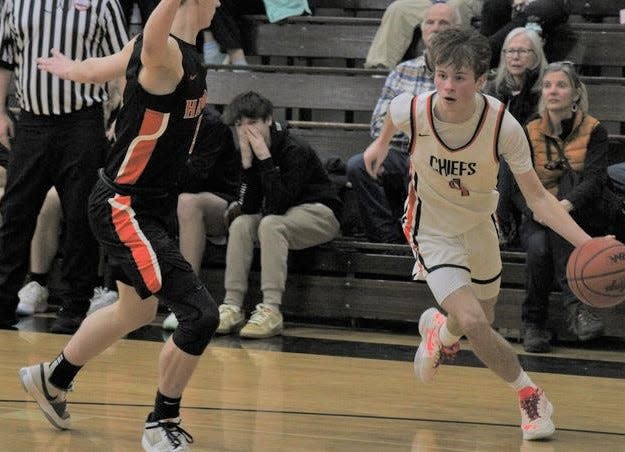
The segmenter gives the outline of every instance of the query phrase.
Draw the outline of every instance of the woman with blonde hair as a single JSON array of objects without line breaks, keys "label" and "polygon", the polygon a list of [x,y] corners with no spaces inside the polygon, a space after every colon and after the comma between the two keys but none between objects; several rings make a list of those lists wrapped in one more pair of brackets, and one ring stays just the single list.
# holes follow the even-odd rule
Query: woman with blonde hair
[{"label": "woman with blonde hair", "polygon": [[[555,195],[564,209],[591,235],[603,235],[605,230],[595,209],[599,202],[607,173],[608,151],[607,131],[596,119],[587,113],[588,99],[586,88],[578,76],[572,62],[558,62],[547,65],[542,78],[542,94],[539,105],[540,117],[529,122],[526,127],[532,148],[534,167],[540,180],[548,191]],[[521,236],[527,252],[526,277],[526,296],[522,308],[522,319],[525,330],[524,347],[527,352],[545,352],[550,351],[548,321],[549,294],[555,277],[561,287],[563,304],[566,309],[569,329],[581,342],[603,335],[603,323],[578,300],[569,289],[566,279],[566,263],[573,247],[546,228],[540,218],[533,217],[528,212],[521,229]]]}]

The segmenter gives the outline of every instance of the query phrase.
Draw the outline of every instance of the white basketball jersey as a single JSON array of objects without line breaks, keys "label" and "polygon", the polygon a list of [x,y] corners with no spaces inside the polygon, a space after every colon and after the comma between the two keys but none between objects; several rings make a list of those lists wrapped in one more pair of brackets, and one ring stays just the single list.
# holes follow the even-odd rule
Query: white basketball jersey
[{"label": "white basketball jersey", "polygon": [[417,180],[410,185],[404,221],[404,231],[410,240],[418,228],[419,232],[450,236],[460,235],[490,218],[496,210],[498,195],[496,188],[499,164],[498,145],[501,126],[505,111],[505,105],[492,97],[483,95],[484,102],[479,102],[482,106],[477,126],[465,135],[470,137],[467,143],[455,148],[450,147],[443,141],[434,124],[433,101],[435,93],[427,93],[412,99],[411,112],[412,141],[410,146],[411,160],[411,170],[417,174]]}]

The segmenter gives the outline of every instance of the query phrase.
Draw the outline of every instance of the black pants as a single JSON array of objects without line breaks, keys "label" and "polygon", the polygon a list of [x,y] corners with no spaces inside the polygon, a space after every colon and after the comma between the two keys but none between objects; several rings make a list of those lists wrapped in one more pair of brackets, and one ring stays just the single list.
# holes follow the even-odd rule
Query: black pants
[{"label": "black pants", "polygon": [[250,25],[243,16],[251,14],[265,14],[264,2],[260,0],[221,0],[221,5],[216,11],[213,19],[211,23],[210,29],[222,50],[244,49],[246,53],[250,53],[251,37],[250,31],[252,27]]},{"label": "black pants", "polygon": [[8,168],[5,194],[0,203],[0,212],[3,220],[0,226],[0,318],[12,320],[18,301],[17,293],[23,284],[28,268],[31,243],[38,215],[48,190],[55,185],[60,198],[65,224],[65,233],[62,248],[62,282],[59,295],[62,301],[61,315],[73,316],[84,315],[89,307],[89,299],[97,282],[99,248],[91,232],[87,218],[87,199],[97,176],[96,171],[101,164],[107,147],[101,106],[94,106],[68,114],[53,116],[34,115],[22,110],[17,126],[15,139]]},{"label": "black pants", "polygon": [[527,253],[526,262],[526,297],[522,306],[522,319],[524,324],[534,324],[544,328],[547,324],[549,307],[549,294],[556,283],[562,291],[562,301],[565,308],[569,309],[580,303],[568,286],[566,278],[566,265],[568,258],[573,250],[573,246],[568,242],[550,229],[531,220],[526,220],[521,227],[521,233],[522,241]]}]

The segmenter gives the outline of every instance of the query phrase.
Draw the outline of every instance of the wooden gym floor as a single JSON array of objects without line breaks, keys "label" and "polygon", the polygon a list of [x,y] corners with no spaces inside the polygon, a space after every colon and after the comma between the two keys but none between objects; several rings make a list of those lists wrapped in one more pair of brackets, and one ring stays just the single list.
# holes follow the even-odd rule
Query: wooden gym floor
[{"label": "wooden gym floor", "polygon": [[[581,348],[558,346],[548,355],[521,355],[522,363],[537,383],[543,386],[555,407],[554,419],[558,430],[551,441],[523,442],[519,425],[520,416],[513,392],[480,364],[465,344],[455,364],[442,366],[433,384],[421,385],[412,374],[412,358],[419,338],[414,335],[288,324],[284,336],[260,341],[244,341],[235,336],[216,337],[205,353],[184,395],[182,413],[184,425],[196,440],[192,450],[201,451],[591,451],[625,451],[625,344],[607,340]],[[69,399],[73,430],[58,432],[47,421],[19,384],[16,371],[22,366],[55,357],[69,337],[46,333],[51,318],[44,315],[22,320],[19,331],[0,331],[0,346],[3,358],[0,367],[0,451],[139,451],[143,420],[151,408],[155,392],[156,360],[165,334],[156,323],[121,341],[87,365],[79,375]]]}]

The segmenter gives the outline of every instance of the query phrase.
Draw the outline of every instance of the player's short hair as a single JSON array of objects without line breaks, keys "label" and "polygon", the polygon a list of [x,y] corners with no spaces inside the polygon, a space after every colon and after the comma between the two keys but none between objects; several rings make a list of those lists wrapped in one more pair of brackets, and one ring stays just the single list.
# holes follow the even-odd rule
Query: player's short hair
[{"label": "player's short hair", "polygon": [[434,67],[450,65],[457,69],[466,68],[472,69],[476,78],[486,73],[489,69],[491,54],[490,46],[487,38],[474,29],[467,27],[450,27],[435,34],[431,42],[429,53],[432,63]]},{"label": "player's short hair", "polygon": [[258,119],[266,120],[273,115],[273,105],[270,101],[254,91],[249,91],[236,96],[225,109],[223,115],[224,123],[231,126],[243,118]]}]

